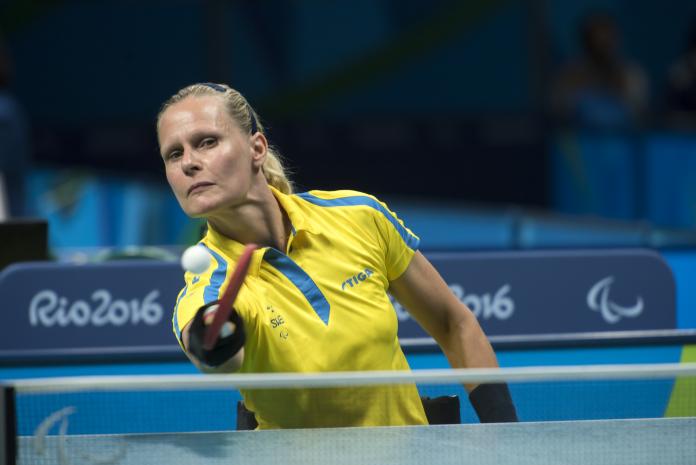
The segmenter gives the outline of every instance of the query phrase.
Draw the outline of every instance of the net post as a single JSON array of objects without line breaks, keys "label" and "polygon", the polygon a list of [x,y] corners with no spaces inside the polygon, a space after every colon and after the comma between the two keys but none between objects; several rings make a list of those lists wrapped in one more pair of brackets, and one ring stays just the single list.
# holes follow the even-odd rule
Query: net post
[{"label": "net post", "polygon": [[0,398],[0,465],[16,465],[17,447],[17,443],[15,405],[15,391],[13,386],[4,384],[0,384],[1,393]]}]

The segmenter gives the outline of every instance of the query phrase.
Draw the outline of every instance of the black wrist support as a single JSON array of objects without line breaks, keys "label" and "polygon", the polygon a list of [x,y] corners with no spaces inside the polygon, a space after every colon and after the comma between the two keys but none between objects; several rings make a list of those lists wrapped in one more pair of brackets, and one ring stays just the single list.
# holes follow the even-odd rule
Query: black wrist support
[{"label": "black wrist support", "polygon": [[207,309],[215,305],[218,305],[218,301],[214,301],[200,308],[196,313],[190,325],[188,349],[190,353],[207,366],[212,367],[216,367],[221,365],[236,355],[243,346],[245,341],[245,334],[242,320],[239,316],[236,311],[232,311],[229,320],[234,324],[235,329],[230,335],[223,337],[218,337],[215,345],[211,350],[207,350],[203,347],[203,343],[207,326],[204,321],[204,316]]},{"label": "black wrist support", "polygon": [[496,383],[494,384],[481,384],[469,393],[469,399],[472,406],[474,408],[481,423],[518,422],[516,411],[507,384],[503,383]]}]

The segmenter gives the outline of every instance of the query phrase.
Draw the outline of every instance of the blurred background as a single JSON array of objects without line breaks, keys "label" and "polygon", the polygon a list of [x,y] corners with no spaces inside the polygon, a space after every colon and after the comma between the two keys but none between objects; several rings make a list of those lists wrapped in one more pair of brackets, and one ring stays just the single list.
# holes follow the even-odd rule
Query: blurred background
[{"label": "blurred background", "polygon": [[[359,0],[332,2],[313,0],[106,0],[100,1],[0,0],[0,219],[0,294],[7,307],[0,330],[0,379],[88,374],[195,373],[171,334],[170,311],[183,282],[178,264],[149,259],[128,265],[130,257],[162,258],[175,262],[182,248],[198,241],[201,225],[183,215],[166,182],[154,131],[159,105],[183,86],[200,81],[224,82],[241,91],[261,115],[272,141],[286,158],[298,191],[313,189],[355,189],[379,196],[422,238],[421,247],[443,272],[456,296],[476,312],[504,367],[572,364],[696,362],[696,2],[692,0]],[[541,395],[548,408],[531,410],[586,418],[607,403],[607,418],[626,417],[621,400],[633,400],[652,409],[638,411],[638,418],[673,414],[681,391],[694,398],[694,383],[672,389],[671,381],[649,392],[580,390],[587,402],[569,402],[567,394]],[[418,326],[397,304],[401,340],[413,369],[449,367],[433,340],[407,331]],[[21,263],[2,269],[8,262],[55,258],[57,263]],[[108,310],[109,323],[91,318]],[[612,312],[635,313],[622,320]],[[524,391],[513,392],[524,406]]]},{"label": "blurred background", "polygon": [[200,225],[184,217],[166,184],[155,138],[154,119],[161,103],[183,86],[200,81],[226,82],[245,94],[269,128],[270,139],[286,157],[298,190],[353,188],[381,196],[423,240],[424,249],[460,250],[603,246],[696,247],[696,2],[685,0],[497,0],[475,1],[355,0],[350,2],[213,0],[117,1],[3,0],[0,4],[0,167],[4,178],[2,212],[6,218],[46,218],[51,252],[57,258],[92,257],[130,247],[179,246],[196,242]]}]

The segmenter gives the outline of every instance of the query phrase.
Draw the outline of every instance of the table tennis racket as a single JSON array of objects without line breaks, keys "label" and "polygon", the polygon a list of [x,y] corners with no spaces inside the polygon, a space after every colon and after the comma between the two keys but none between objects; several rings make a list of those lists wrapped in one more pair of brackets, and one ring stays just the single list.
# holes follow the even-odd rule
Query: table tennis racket
[{"label": "table tennis racket", "polygon": [[214,347],[224,323],[229,320],[230,315],[233,311],[233,305],[248,271],[253,252],[258,248],[255,244],[247,244],[238,260],[235,268],[227,283],[225,290],[220,300],[212,322],[207,328],[204,337],[203,346],[205,350],[210,350]]}]

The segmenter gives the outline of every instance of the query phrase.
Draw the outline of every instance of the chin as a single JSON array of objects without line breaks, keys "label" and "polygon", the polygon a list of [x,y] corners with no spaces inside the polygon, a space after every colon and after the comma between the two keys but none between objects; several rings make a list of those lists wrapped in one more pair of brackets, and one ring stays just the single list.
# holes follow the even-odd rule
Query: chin
[{"label": "chin", "polygon": [[225,215],[229,213],[230,208],[234,208],[245,204],[244,199],[231,198],[227,197],[211,197],[195,196],[192,198],[186,199],[182,205],[184,211],[190,218],[209,218],[216,214],[221,214]]},{"label": "chin", "polygon": [[217,206],[207,204],[203,204],[199,202],[192,202],[182,207],[182,208],[187,216],[191,218],[205,218],[209,216],[215,211]]},{"label": "chin", "polygon": [[197,212],[185,211],[186,215],[190,218],[193,219],[197,219],[206,218],[210,215],[208,215],[204,212]]},{"label": "chin", "polygon": [[194,219],[207,218],[213,215],[214,209],[192,209],[187,211],[186,212],[187,216]]}]

